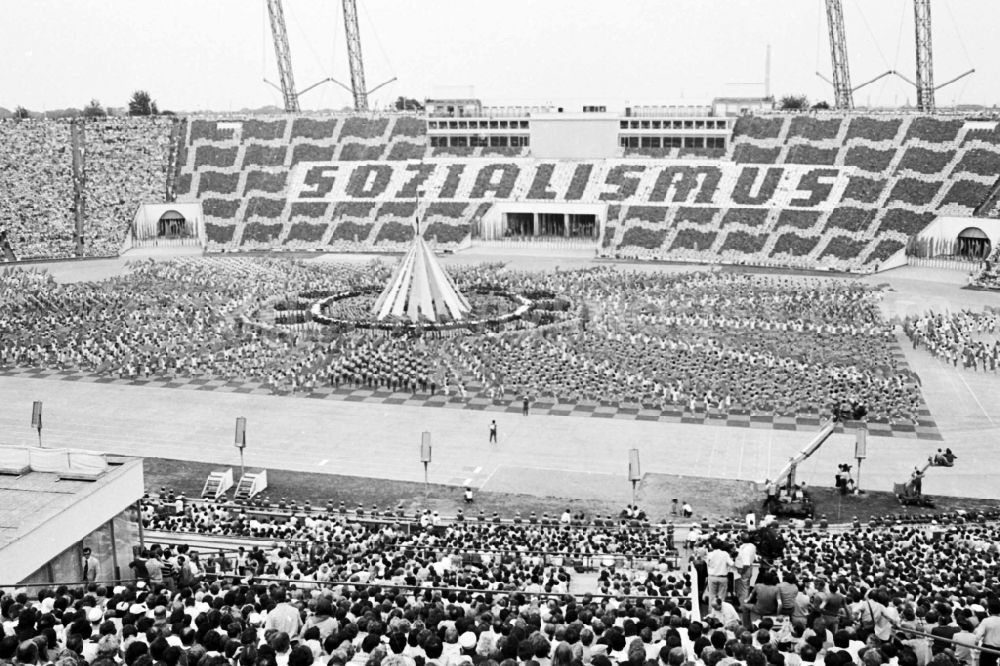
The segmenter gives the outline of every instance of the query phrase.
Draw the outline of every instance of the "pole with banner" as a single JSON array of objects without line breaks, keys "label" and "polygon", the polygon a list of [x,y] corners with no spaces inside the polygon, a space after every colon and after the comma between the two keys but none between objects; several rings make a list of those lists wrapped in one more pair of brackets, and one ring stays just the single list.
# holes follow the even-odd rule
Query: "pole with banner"
[{"label": "pole with banner", "polygon": [[241,470],[241,479],[245,476],[244,457],[244,451],[246,444],[246,417],[237,417],[236,421],[235,440],[235,446],[239,449]]},{"label": "pole with banner", "polygon": [[855,491],[858,494],[863,493],[860,486],[862,460],[867,457],[867,433],[868,431],[866,427],[860,427],[855,432],[856,437],[855,456],[858,466],[858,477],[856,482]]},{"label": "pole with banner", "polygon": [[429,494],[428,466],[432,458],[431,433],[425,430],[422,434],[420,457],[423,464],[425,475],[425,496]]},{"label": "pole with banner", "polygon": [[641,476],[638,449],[632,448],[629,452],[629,477],[632,487],[632,505],[636,505],[636,490],[638,482],[641,481]]},{"label": "pole with banner", "polygon": [[32,413],[31,426],[37,430],[38,436],[39,447],[42,448],[42,401],[34,401]]}]

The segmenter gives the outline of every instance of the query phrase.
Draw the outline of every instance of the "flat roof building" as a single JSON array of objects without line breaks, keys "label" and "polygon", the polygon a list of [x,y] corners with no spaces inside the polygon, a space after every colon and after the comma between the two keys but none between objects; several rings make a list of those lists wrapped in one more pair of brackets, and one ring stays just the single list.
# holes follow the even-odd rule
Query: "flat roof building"
[{"label": "flat roof building", "polygon": [[24,583],[75,582],[83,579],[82,549],[89,547],[96,562],[96,580],[105,581],[133,577],[128,565],[133,559],[132,547],[140,542],[140,515],[138,503],[144,492],[142,459],[106,455],[98,452],[0,445],[0,587]]}]

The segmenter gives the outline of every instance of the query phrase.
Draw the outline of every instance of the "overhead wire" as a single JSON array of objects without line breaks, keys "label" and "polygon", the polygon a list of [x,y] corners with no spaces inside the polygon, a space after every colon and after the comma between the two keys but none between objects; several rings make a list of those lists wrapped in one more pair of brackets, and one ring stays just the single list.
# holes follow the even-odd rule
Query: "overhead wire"
[{"label": "overhead wire", "polygon": [[911,0],[901,0],[900,17],[899,27],[897,36],[896,51],[893,63],[892,69],[897,69],[900,55],[905,19],[907,13],[905,10],[907,3]]},{"label": "overhead wire", "polygon": [[948,0],[944,0],[944,5],[948,13],[959,44],[960,44],[966,59],[966,63],[969,68],[973,68],[974,65],[965,42],[959,30],[959,25],[951,9],[950,3]]},{"label": "overhead wire", "polygon": [[294,3],[285,3],[285,5],[294,22],[297,29],[301,36],[301,40],[305,43],[308,49],[312,55],[321,72],[325,69],[325,66],[317,51],[313,46],[311,40],[309,40],[308,35],[305,30],[304,30],[295,13],[291,8]]},{"label": "overhead wire", "polygon": [[861,17],[867,31],[874,45],[884,64],[887,69],[892,69],[889,64],[870,25],[863,11],[857,1],[858,0],[854,0],[854,5]]},{"label": "overhead wire", "polygon": [[824,0],[817,0],[816,7],[817,11],[816,16],[817,35],[816,40],[815,67],[816,71],[820,72],[820,60],[821,42],[823,41],[822,30],[822,25],[823,21],[822,16],[822,11]]},{"label": "overhead wire", "polygon": [[358,0],[358,4],[362,6],[365,16],[367,22],[370,27],[372,33],[375,37],[375,40],[380,52],[389,72],[389,78],[395,78],[396,74],[387,53],[384,48],[376,30],[374,21],[371,18],[366,5],[362,0]]}]

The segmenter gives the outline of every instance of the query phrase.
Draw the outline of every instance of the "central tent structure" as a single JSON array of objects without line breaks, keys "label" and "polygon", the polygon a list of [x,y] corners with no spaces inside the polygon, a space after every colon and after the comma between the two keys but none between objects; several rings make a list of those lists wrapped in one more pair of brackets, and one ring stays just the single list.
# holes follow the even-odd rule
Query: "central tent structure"
[{"label": "central tent structure", "polygon": [[413,323],[424,321],[438,323],[446,321],[460,321],[472,310],[467,300],[457,289],[451,278],[443,269],[422,236],[417,232],[410,248],[370,312],[376,320],[383,320],[389,317],[403,318]]}]

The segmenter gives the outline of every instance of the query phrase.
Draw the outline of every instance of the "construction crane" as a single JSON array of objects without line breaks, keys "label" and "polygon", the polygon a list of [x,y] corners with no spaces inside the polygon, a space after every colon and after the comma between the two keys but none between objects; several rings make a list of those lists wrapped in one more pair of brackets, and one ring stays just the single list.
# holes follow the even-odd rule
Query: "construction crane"
[{"label": "construction crane", "polygon": [[826,7],[831,55],[832,73],[832,83],[834,90],[834,107],[839,110],[851,110],[854,106],[851,84],[841,0],[826,0]]},{"label": "construction crane", "polygon": [[914,0],[916,63],[916,81],[911,80],[896,70],[892,73],[916,88],[918,110],[925,113],[934,113],[936,109],[935,95],[936,91],[961,79],[975,72],[973,68],[941,84],[934,86],[932,39],[931,0]]},{"label": "construction crane", "polygon": [[291,63],[290,51],[281,0],[266,0],[280,81],[280,88],[283,96],[285,112],[296,113],[300,111]]},{"label": "construction crane", "polygon": [[816,71],[817,76],[832,86],[834,94],[834,108],[839,110],[850,111],[854,108],[853,93],[858,90],[892,74],[891,69],[857,86],[851,87],[849,61],[841,0],[826,0],[827,19],[831,54],[832,80],[821,73]]},{"label": "construction crane", "polygon": [[368,92],[366,84],[357,13],[356,0],[342,0],[349,63],[352,93],[356,112],[368,112]]},{"label": "construction crane", "polygon": [[356,0],[343,0],[343,7],[351,80],[350,88],[332,77],[327,77],[296,93],[288,40],[283,11],[282,0],[266,0],[280,80],[280,87],[264,78],[264,82],[278,90],[282,93],[285,111],[289,113],[296,113],[300,111],[299,98],[303,94],[324,83],[331,82],[343,88],[352,94],[356,112],[365,112],[369,110],[368,97],[371,93],[396,80],[395,76],[369,91],[366,86],[358,23]]},{"label": "construction crane", "polygon": [[914,0],[915,32],[917,108],[921,111],[927,113],[934,113],[935,107],[931,21],[931,7],[930,0]]}]

